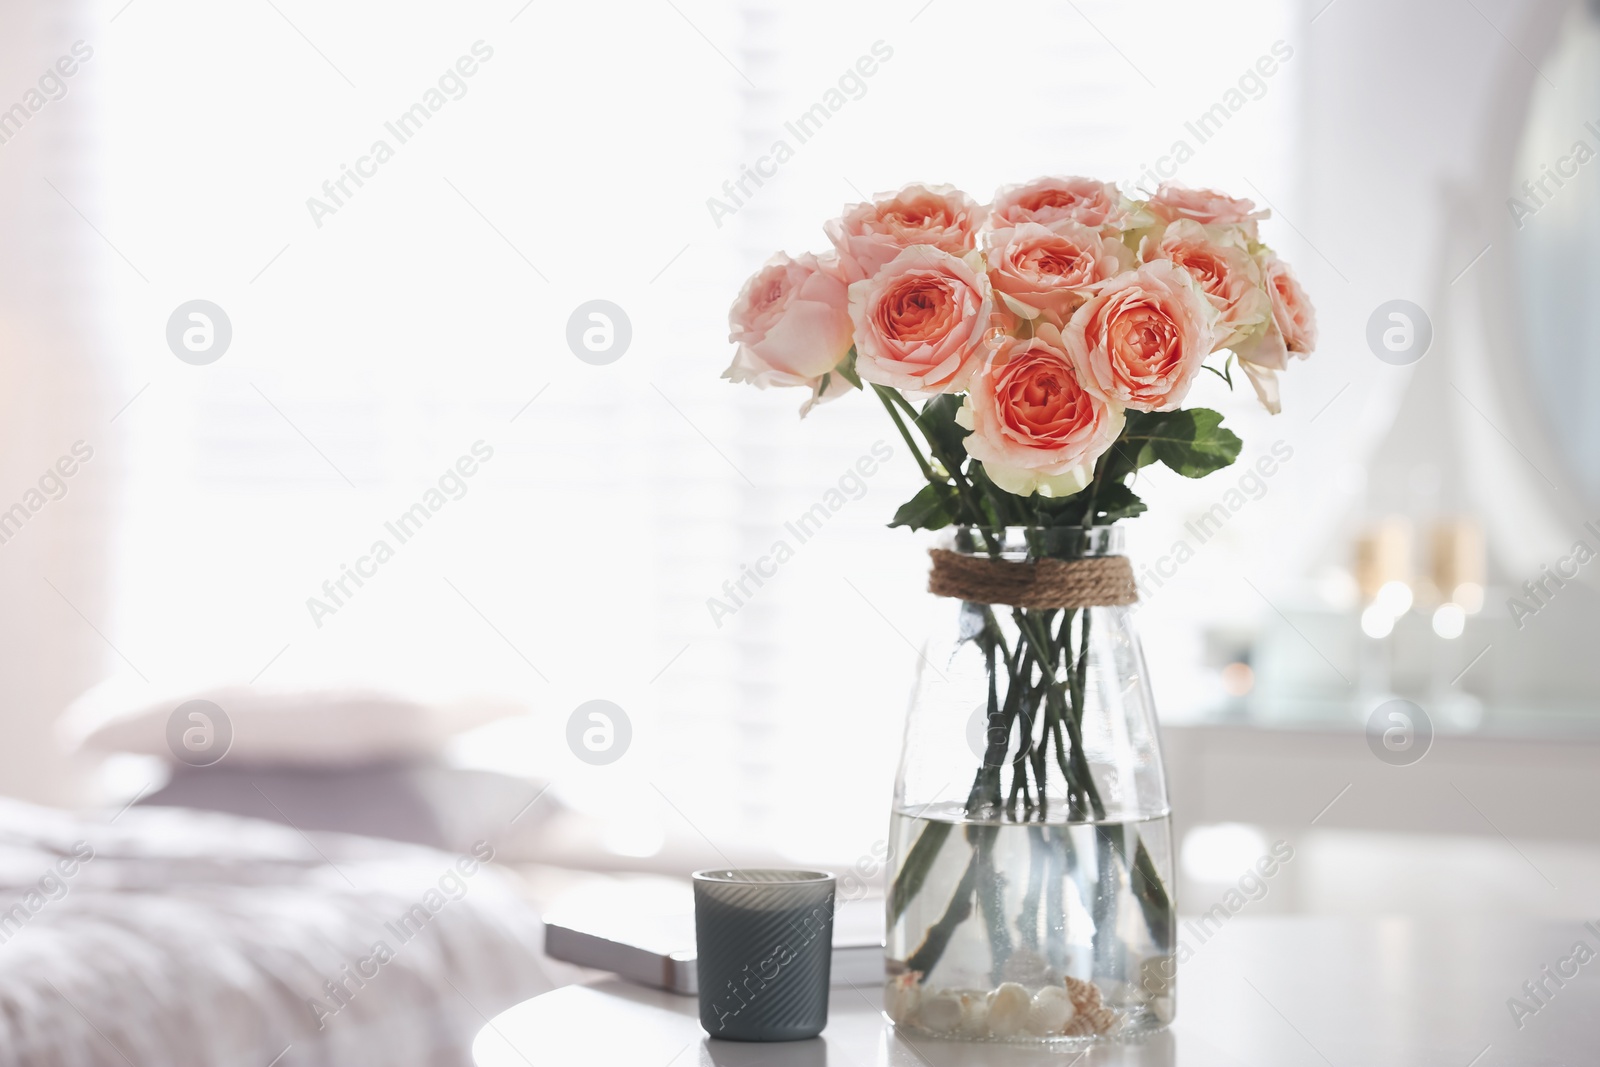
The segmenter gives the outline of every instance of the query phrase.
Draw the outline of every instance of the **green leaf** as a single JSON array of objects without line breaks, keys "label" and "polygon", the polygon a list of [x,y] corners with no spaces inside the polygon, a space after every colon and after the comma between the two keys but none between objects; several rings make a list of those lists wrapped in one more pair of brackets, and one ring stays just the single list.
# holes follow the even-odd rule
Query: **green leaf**
[{"label": "green leaf", "polygon": [[1102,483],[1092,498],[1088,488],[1070,497],[1057,500],[1039,499],[1036,505],[1036,516],[1039,525],[1062,527],[1086,525],[1092,507],[1092,525],[1102,525],[1141,514],[1147,509],[1142,500],[1127,486],[1120,482]]},{"label": "green leaf", "polygon": [[1103,484],[1095,496],[1094,505],[1095,512],[1094,525],[1101,525],[1122,519],[1135,517],[1148,509],[1141,499],[1126,485],[1121,483]]},{"label": "green leaf", "polygon": [[1149,432],[1159,429],[1160,413],[1144,413],[1128,410],[1123,431],[1101,462],[1100,478],[1103,483],[1121,482],[1141,468],[1158,461],[1149,440]]},{"label": "green leaf", "polygon": [[954,487],[948,484],[929,483],[898,509],[890,526],[891,528],[903,526],[913,530],[923,529],[936,530],[949,525],[955,521],[959,500],[957,492]]},{"label": "green leaf", "polygon": [[917,426],[933,447],[936,454],[943,454],[958,464],[965,457],[964,440],[968,432],[955,421],[956,412],[961,408],[962,398],[955,394],[941,394],[928,401],[915,420]]},{"label": "green leaf", "polygon": [[[1199,478],[1234,463],[1243,445],[1236,435],[1221,426],[1222,414],[1210,409],[1193,408],[1168,412],[1130,413],[1123,435],[1116,446],[1115,457],[1117,468],[1107,472],[1114,475],[1126,474],[1157,460],[1180,475],[1191,478]],[[1120,466],[1132,463],[1125,471]]]},{"label": "green leaf", "polygon": [[1155,462],[1155,458],[1143,442],[1133,442],[1128,439],[1125,434],[1116,441],[1101,462],[1103,466],[1101,477],[1102,481],[1108,483],[1122,482],[1142,467]]},{"label": "green leaf", "polygon": [[1027,513],[1027,498],[1017,496],[1000,488],[990,479],[981,462],[972,462],[968,468],[968,478],[979,492],[984,513],[984,522],[989,525],[1025,525],[1029,521]]}]

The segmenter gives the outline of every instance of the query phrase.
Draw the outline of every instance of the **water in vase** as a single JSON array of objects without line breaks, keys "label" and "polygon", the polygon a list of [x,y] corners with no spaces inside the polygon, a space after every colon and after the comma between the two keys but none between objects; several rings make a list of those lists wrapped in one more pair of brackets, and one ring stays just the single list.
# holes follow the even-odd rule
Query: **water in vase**
[{"label": "water in vase", "polygon": [[886,1010],[898,1025],[910,1031],[967,1040],[1056,1041],[1067,1043],[1134,1036],[1163,1027],[1173,1016],[1174,915],[1170,903],[1171,853],[1169,817],[1090,823],[1049,817],[1027,821],[975,821],[958,805],[936,805],[916,812],[895,811],[890,832],[892,884],[887,942]]}]

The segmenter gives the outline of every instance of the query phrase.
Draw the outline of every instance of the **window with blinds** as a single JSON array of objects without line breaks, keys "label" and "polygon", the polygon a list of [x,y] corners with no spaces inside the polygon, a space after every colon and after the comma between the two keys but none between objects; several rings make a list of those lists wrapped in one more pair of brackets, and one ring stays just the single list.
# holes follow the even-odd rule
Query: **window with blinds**
[{"label": "window with blinds", "polygon": [[[429,694],[513,692],[539,711],[486,746],[499,764],[554,778],[563,799],[614,820],[618,850],[645,852],[681,819],[725,850],[760,840],[798,858],[852,857],[880,836],[920,631],[925,563],[920,542],[885,525],[918,476],[881,410],[857,395],[796,418],[803,396],[727,384],[726,310],[744,279],[775,250],[825,250],[821,223],[847,203],[914,180],[956,183],[982,201],[998,186],[1047,173],[1087,173],[1153,186],[1171,165],[1179,180],[1290,195],[1294,60],[1240,91],[1241,77],[1290,34],[1287,2],[1253,0],[1224,24],[1187,4],[911,1],[881,4],[679,0],[613,5],[216,5],[180,0],[132,5],[101,26],[96,222],[119,253],[99,264],[112,295],[106,334],[129,406],[117,421],[122,479],[107,636],[149,684],[355,682]],[[597,697],[626,710],[635,739],[623,762],[589,768],[566,749],[568,714]],[[233,326],[226,356],[204,367],[179,362],[165,343],[168,316],[192,298],[216,302]],[[327,591],[466,455],[478,462],[420,529],[334,602]],[[567,344],[569,317],[591,299],[616,303],[632,326],[628,350],[606,366],[584,362]],[[782,540],[793,554],[757,585],[747,575]],[[397,137],[390,126],[419,104],[431,111]],[[846,502],[800,525],[832,489]],[[867,456],[875,473],[848,479]]]}]

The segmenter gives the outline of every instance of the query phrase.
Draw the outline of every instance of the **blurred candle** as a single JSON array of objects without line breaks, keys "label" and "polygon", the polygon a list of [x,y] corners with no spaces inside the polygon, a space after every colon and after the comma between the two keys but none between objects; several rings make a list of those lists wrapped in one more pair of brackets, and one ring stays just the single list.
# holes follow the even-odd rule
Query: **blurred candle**
[{"label": "blurred candle", "polygon": [[1443,596],[1469,614],[1479,611],[1482,606],[1486,567],[1484,539],[1481,528],[1475,520],[1468,518],[1453,518],[1437,522],[1431,533],[1431,573],[1434,583]]},{"label": "blurred candle", "polygon": [[1356,541],[1355,577],[1363,599],[1368,602],[1377,600],[1381,591],[1392,583],[1408,584],[1411,578],[1410,555],[1411,532],[1409,523],[1402,517],[1388,517],[1376,523]]}]

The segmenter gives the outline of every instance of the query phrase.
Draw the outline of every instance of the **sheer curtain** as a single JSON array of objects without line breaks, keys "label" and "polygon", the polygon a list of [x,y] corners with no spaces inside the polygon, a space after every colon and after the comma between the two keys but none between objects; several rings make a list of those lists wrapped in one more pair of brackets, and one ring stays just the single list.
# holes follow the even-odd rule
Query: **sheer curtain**
[{"label": "sheer curtain", "polygon": [[98,268],[107,246],[82,217],[90,211],[91,140],[85,135],[95,93],[94,58],[79,62],[95,33],[77,3],[10,2],[0,11],[0,216],[0,602],[0,790],[37,801],[63,803],[76,800],[83,780],[56,740],[54,719],[61,707],[108,670],[113,653],[101,638],[107,616],[108,511],[120,458],[115,446],[114,395],[97,335],[101,289]]},{"label": "sheer curtain", "polygon": [[[800,424],[798,395],[736,387],[717,379],[728,358],[725,311],[743,280],[774,250],[822,250],[821,221],[849,202],[911,180],[950,181],[985,199],[997,185],[1046,173],[1098,173],[1137,184],[1180,139],[1194,142],[1177,175],[1188,182],[1288,190],[1295,72],[1288,61],[1202,142],[1185,129],[1291,31],[1285,2],[1253,0],[1226,24],[1173,0],[1129,10],[1107,3],[777,3],[770,0],[679,0],[621,5],[212,4],[113,0],[97,8],[95,180],[80,191],[107,246],[97,249],[121,450],[105,666],[154,691],[222,678],[268,686],[351,680],[427,694],[490,690],[523,696],[536,714],[462,747],[467,756],[554,778],[560,797],[612,820],[607,847],[640,855],[686,824],[724,850],[759,841],[798,857],[856,856],[879,836],[917,644],[924,564],[917,541],[884,525],[917,476],[882,413],[861,396],[824,406]],[[590,768],[567,750],[567,716],[597,697],[625,709],[633,745],[618,763]],[[165,335],[175,308],[199,298],[222,307],[233,329],[228,351],[206,366],[178,360]],[[567,344],[569,317],[592,299],[617,304],[632,326],[627,351],[605,366],[582,361]],[[400,545],[387,529],[477,447],[474,475],[451,482],[423,528]],[[796,549],[771,579],[746,585],[732,614],[712,608],[779,539]],[[845,499],[803,542],[787,529],[833,489]],[[746,175],[781,139],[793,150],[759,186]],[[346,567],[373,572],[331,600]],[[846,478],[877,447],[873,475]],[[393,558],[361,564],[386,539]],[[419,103],[430,117],[397,125]]]}]

